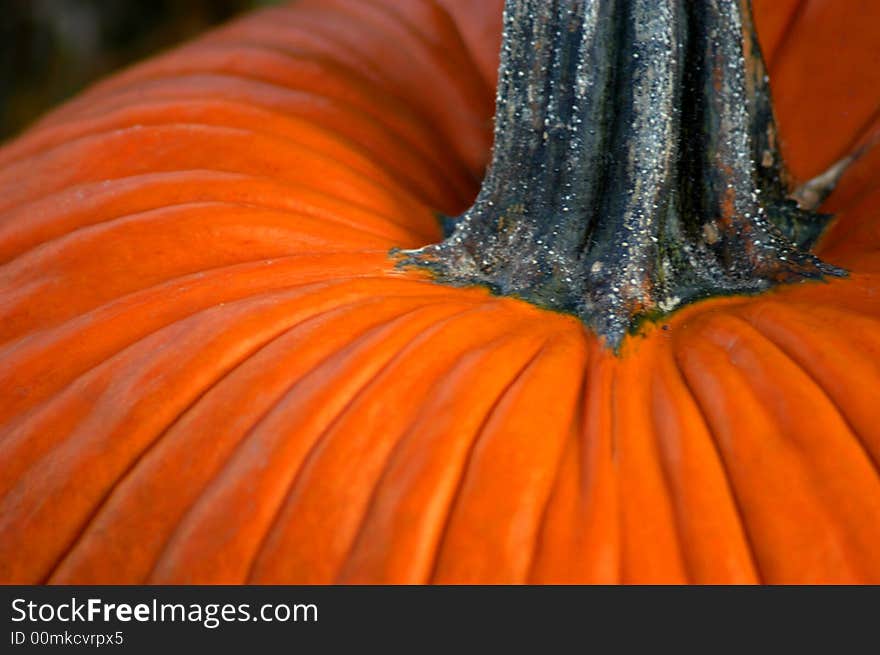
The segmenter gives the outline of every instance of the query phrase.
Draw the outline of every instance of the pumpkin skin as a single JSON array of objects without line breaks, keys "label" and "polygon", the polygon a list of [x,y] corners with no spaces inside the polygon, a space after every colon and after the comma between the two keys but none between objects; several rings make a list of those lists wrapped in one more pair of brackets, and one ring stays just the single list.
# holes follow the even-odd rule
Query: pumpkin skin
[{"label": "pumpkin skin", "polygon": [[[157,583],[880,582],[880,253],[880,147],[871,148],[846,174],[827,205],[839,215],[817,250],[824,259],[851,271],[847,279],[782,287],[760,296],[715,299],[691,305],[626,341],[618,357],[576,320],[482,290],[440,286],[418,272],[396,270],[386,254],[391,247],[416,248],[441,238],[433,212],[459,213],[473,197],[487,161],[502,2],[303,0],[255,14],[91,88],[0,150],[0,582]],[[785,153],[793,175],[802,182],[880,133],[880,43],[869,27],[880,21],[878,3],[755,1],[755,16],[770,68]]]}]

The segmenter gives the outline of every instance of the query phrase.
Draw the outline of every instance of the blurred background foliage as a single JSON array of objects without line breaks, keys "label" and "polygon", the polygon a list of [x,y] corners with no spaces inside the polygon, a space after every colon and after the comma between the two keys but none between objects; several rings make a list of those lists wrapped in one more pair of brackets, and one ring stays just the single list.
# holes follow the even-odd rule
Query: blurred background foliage
[{"label": "blurred background foliage", "polygon": [[278,4],[280,0],[0,0],[0,141],[8,139],[42,114],[100,77],[189,38],[244,11],[271,4]]}]

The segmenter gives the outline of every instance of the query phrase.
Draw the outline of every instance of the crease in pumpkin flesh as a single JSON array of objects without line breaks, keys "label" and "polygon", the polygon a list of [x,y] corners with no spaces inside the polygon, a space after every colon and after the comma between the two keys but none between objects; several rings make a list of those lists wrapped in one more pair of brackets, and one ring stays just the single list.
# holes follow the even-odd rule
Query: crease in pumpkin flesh
[{"label": "crease in pumpkin flesh", "polygon": [[831,218],[814,210],[858,154],[840,160],[825,173],[793,191],[779,148],[770,92],[748,0],[683,3],[672,0],[568,0],[550,4],[539,0],[506,0],[497,99],[492,160],[474,204],[458,218],[444,220],[445,240],[413,250],[391,250],[398,267],[428,269],[437,282],[456,286],[483,285],[496,294],[517,297],[544,308],[574,314],[616,352],[625,336],[687,304],[715,296],[759,293],[779,285],[846,276],[845,270],[821,260],[809,251]]}]

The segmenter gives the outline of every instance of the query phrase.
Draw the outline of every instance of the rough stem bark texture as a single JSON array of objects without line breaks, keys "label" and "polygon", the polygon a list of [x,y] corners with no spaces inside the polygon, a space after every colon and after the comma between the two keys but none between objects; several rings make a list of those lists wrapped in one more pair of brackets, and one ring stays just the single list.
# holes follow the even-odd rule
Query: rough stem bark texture
[{"label": "rough stem bark texture", "polygon": [[639,321],[710,295],[761,291],[775,284],[844,273],[806,251],[824,227],[826,217],[802,211],[787,196],[784,166],[778,153],[768,86],[746,0],[507,0],[497,97],[493,157],[478,198],[441,243],[401,254],[401,264],[428,267],[442,283],[486,285],[497,293],[519,297],[542,306],[577,314],[614,348]]}]

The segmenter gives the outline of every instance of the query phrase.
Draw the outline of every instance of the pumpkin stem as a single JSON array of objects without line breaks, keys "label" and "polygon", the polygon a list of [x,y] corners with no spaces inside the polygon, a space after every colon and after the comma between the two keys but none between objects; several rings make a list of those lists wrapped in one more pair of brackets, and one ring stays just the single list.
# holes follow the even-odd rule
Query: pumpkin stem
[{"label": "pumpkin stem", "polygon": [[711,295],[762,291],[775,284],[846,273],[806,252],[824,228],[827,217],[800,209],[788,196],[785,169],[776,145],[776,132],[769,92],[747,0],[507,0],[496,106],[493,158],[477,199],[442,243],[399,253],[401,266],[429,267],[440,281],[457,285],[482,284],[497,292],[577,315],[614,347],[642,320]]}]

